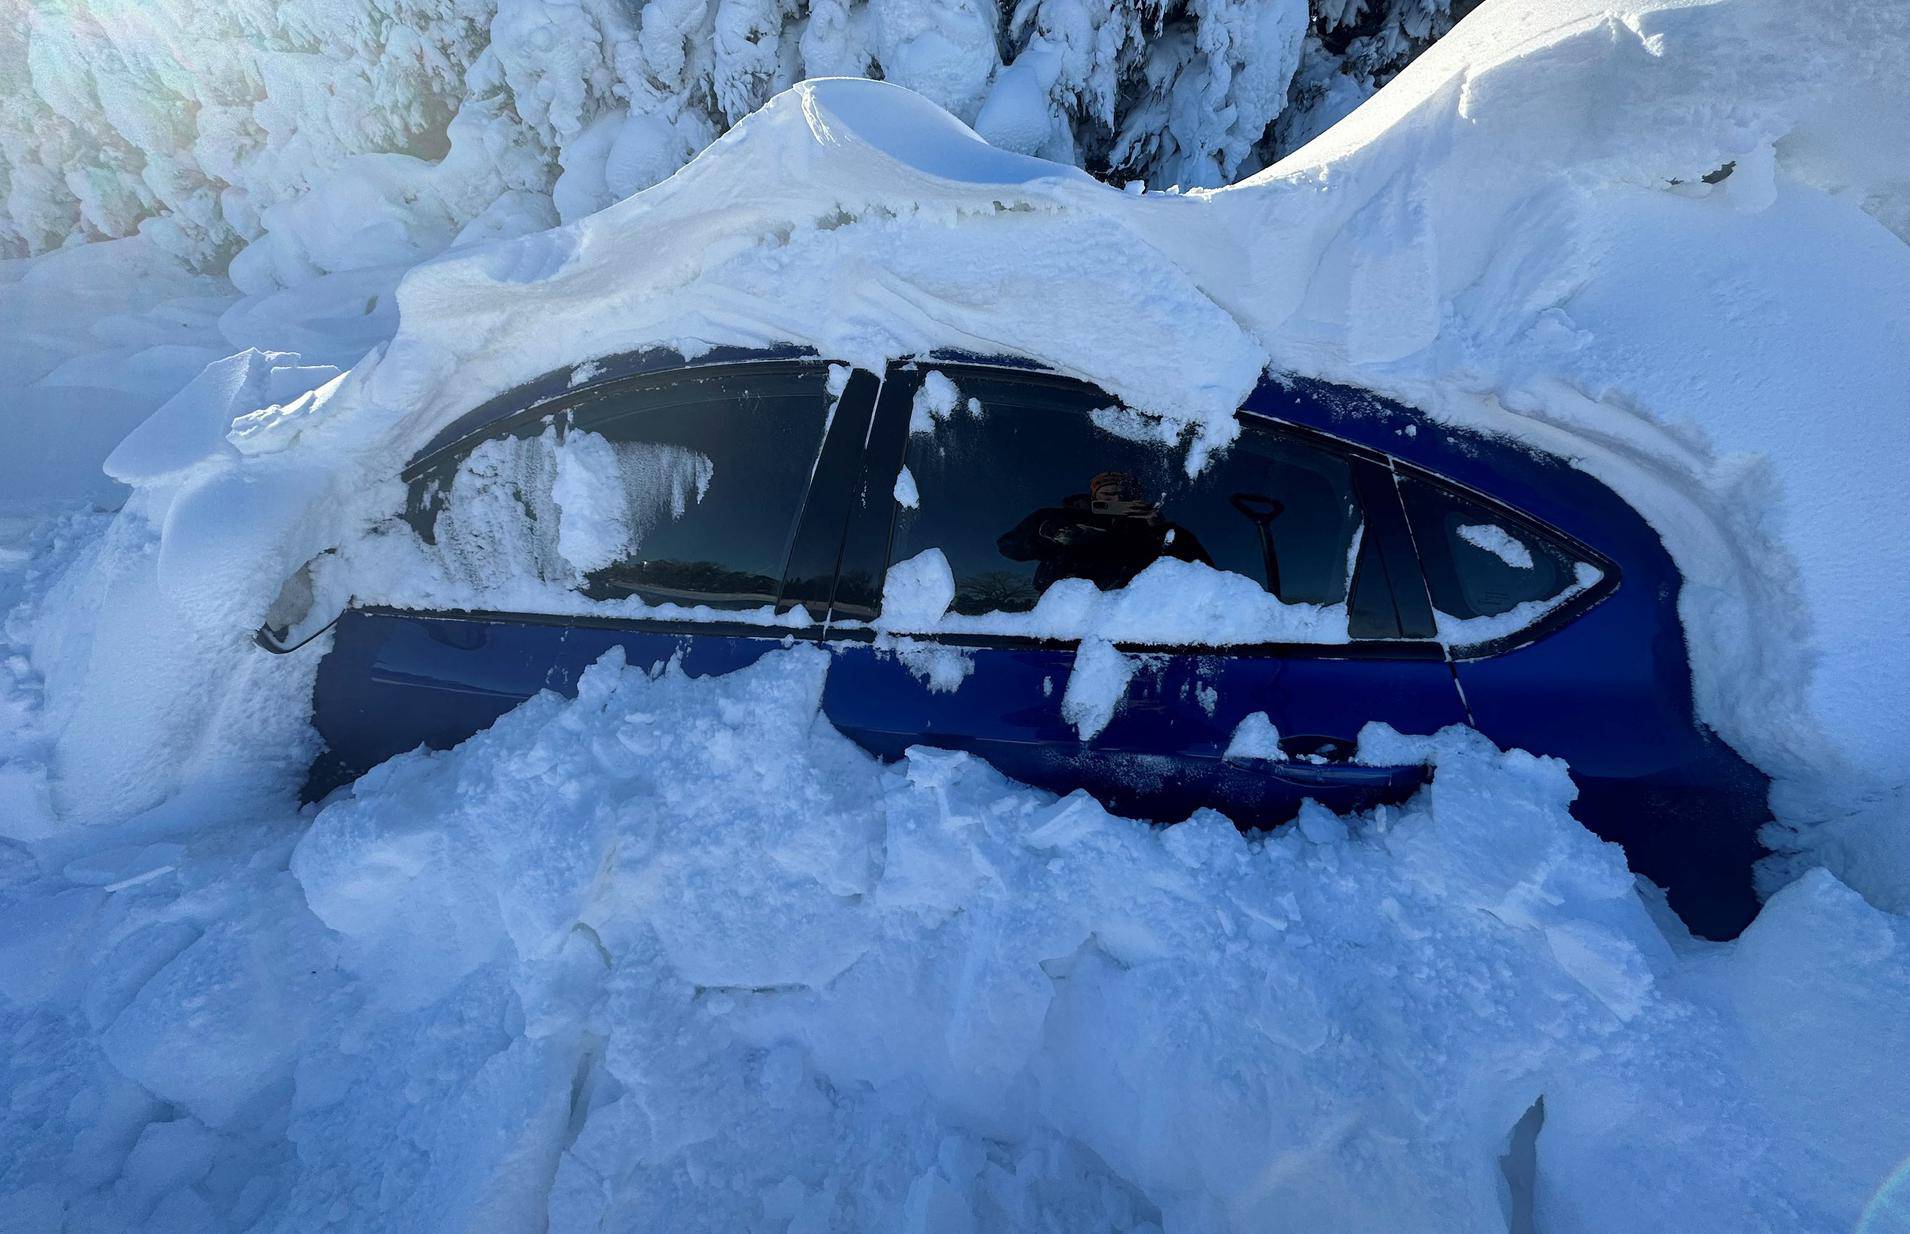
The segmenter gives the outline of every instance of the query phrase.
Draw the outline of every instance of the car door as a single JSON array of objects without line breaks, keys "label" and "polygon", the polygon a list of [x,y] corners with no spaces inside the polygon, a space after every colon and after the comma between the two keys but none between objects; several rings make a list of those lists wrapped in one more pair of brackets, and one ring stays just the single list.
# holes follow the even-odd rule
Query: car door
[{"label": "car door", "polygon": [[1478,728],[1498,744],[1563,758],[1580,790],[1572,812],[1598,835],[1623,845],[1632,868],[1667,889],[1671,905],[1695,932],[1713,938],[1735,937],[1758,911],[1751,869],[1763,852],[1756,836],[1769,817],[1766,779],[1697,720],[1677,604],[1680,579],[1647,524],[1628,533],[1620,520],[1638,516],[1613,509],[1608,535],[1632,546],[1622,587],[1617,563],[1600,551],[1490,498],[1439,477],[1401,469],[1400,490],[1423,564],[1437,623]]},{"label": "car door", "polygon": [[720,673],[752,663],[788,638],[820,638],[851,482],[856,478],[878,381],[875,375],[808,359],[689,367],[620,380],[531,407],[417,460],[407,473],[410,530],[444,581],[408,597],[403,580],[378,604],[355,603],[341,618],[315,688],[315,721],[329,748],[307,789],[314,796],[417,744],[442,749],[463,740],[542,688],[572,694],[583,671],[614,647],[632,664],[653,668],[676,656],[691,675]]},{"label": "car door", "polygon": [[[1085,787],[1116,811],[1168,821],[1212,804],[1244,824],[1269,825],[1289,818],[1307,797],[1344,810],[1403,795],[1423,779],[1420,767],[1365,767],[1352,758],[1361,727],[1376,720],[1414,734],[1465,721],[1465,710],[1439,644],[1386,460],[1259,419],[1243,421],[1242,438],[1190,478],[1182,455],[1102,392],[1052,375],[970,363],[892,367],[886,374],[841,568],[848,601],[832,607],[830,635],[840,646],[824,692],[828,718],[867,748],[893,758],[913,743],[972,751],[1013,777],[1062,792]],[[1114,667],[1130,674],[1104,725],[1085,721],[1073,675]],[[917,573],[953,593],[942,616],[897,612]],[[1265,610],[1268,638],[1240,614]],[[1072,629],[1055,598],[1065,597],[1081,618]]]}]

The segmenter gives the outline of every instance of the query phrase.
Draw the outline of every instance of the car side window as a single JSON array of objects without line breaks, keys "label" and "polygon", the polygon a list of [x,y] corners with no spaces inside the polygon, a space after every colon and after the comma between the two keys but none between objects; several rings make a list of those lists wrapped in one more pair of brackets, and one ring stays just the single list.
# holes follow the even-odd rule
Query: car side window
[{"label": "car side window", "polygon": [[1597,583],[1603,575],[1593,564],[1578,560],[1565,545],[1526,522],[1511,518],[1446,486],[1414,476],[1402,475],[1398,484],[1421,560],[1441,639],[1453,644],[1477,643],[1511,634],[1527,627]]},{"label": "car side window", "polygon": [[582,398],[541,420],[520,426],[430,467],[412,482],[412,518],[453,574],[476,587],[504,590],[527,578],[575,590],[593,600],[639,599],[645,603],[750,609],[776,601],[796,520],[803,505],[831,400],[823,365],[683,373],[667,380],[625,383]]},{"label": "car side window", "polygon": [[1346,639],[1344,610],[1362,525],[1350,459],[1287,434],[1253,426],[1192,478],[1186,474],[1183,454],[1138,428],[1133,415],[1073,383],[959,372],[959,384],[931,371],[909,437],[890,549],[891,567],[936,548],[947,558],[955,586],[951,613],[969,616],[1029,612],[1063,580],[1081,580],[1102,593],[1124,588],[1156,562],[1172,559],[1239,576],[1284,604],[1340,608],[1335,642]]}]

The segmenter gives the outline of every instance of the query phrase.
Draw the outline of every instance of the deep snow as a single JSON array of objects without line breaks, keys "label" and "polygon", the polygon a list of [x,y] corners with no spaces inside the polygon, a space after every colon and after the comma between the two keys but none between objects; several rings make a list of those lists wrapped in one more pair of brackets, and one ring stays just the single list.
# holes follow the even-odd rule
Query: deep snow
[{"label": "deep snow", "polygon": [[[729,1228],[1150,1228],[1905,1229],[1910,733],[1900,502],[1910,370],[1910,152],[1903,149],[1909,9],[1747,1],[1587,3],[1488,4],[1350,120],[1253,181],[1208,194],[1131,193],[995,148],[895,86],[833,81],[786,92],[668,182],[563,229],[457,249],[418,268],[350,268],[272,295],[177,271],[145,237],[0,264],[0,415],[26,446],[0,458],[0,1029],[0,1211],[19,1228],[287,1228],[384,1225]],[[1776,894],[1743,940],[1695,944],[1570,816],[1562,768],[1445,735],[1435,785],[1407,808],[1346,821],[1320,812],[1251,844],[1213,819],[1161,832],[1006,784],[971,760],[927,752],[882,769],[815,719],[816,657],[793,650],[721,683],[600,668],[579,703],[539,699],[457,752],[396,760],[315,818],[288,803],[313,741],[306,717],[314,655],[264,657],[246,640],[289,573],[324,549],[319,590],[414,584],[386,538],[401,460],[451,418],[512,383],[616,350],[794,341],[862,365],[943,345],[1026,355],[1104,385],[1198,468],[1263,364],[1349,380],[1569,456],[1639,504],[1681,564],[1702,714],[1777,778]],[[1061,690],[1084,735],[1118,706],[1127,658],[1093,640]],[[960,689],[966,666],[894,632],[891,645],[936,688]],[[133,490],[116,517],[58,503],[107,492],[97,464]],[[580,464],[562,491],[576,505],[607,472]],[[577,533],[563,550],[589,560],[615,521]],[[652,459],[690,498],[696,469]]]},{"label": "deep snow", "polygon": [[1785,889],[1737,944],[1696,944],[1569,813],[1565,768],[1452,731],[1433,742],[1434,785],[1408,806],[1345,820],[1316,809],[1276,836],[1250,842],[1217,815],[1156,829],[1011,785],[971,757],[925,750],[884,768],[817,718],[826,654],[798,648],[716,681],[598,666],[572,702],[542,695],[455,752],[396,758],[312,819],[260,812],[212,824],[188,807],[4,852],[5,1182],[16,1227],[126,1228],[379,1228],[1089,1230],[1503,1229],[1516,1211],[1545,1231],[1732,1230],[1902,1229],[1903,1180],[1887,1181],[1909,1151],[1910,923],[1873,909],[1821,871]]}]

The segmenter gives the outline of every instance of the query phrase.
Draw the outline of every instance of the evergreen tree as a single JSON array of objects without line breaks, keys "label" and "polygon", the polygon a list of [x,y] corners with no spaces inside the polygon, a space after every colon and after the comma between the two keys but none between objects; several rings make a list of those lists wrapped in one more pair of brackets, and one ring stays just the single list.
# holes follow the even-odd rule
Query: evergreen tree
[{"label": "evergreen tree", "polygon": [[332,0],[20,0],[19,20],[0,24],[0,255],[26,255],[69,243],[143,232],[197,268],[227,269],[247,291],[294,284],[327,270],[416,261],[457,240],[526,231],[586,214],[662,179],[775,92],[806,76],[880,76],[924,93],[1002,147],[1078,164],[1109,180],[1192,187],[1224,184],[1267,165],[1349,111],[1439,35],[1475,0]]}]

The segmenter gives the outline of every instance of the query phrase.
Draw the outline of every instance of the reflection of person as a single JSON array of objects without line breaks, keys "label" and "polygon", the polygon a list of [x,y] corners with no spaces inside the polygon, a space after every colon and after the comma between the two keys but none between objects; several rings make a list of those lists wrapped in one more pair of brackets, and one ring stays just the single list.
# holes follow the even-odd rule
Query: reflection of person
[{"label": "reflection of person", "polygon": [[1044,508],[1031,513],[998,539],[998,550],[1010,560],[1039,562],[1033,585],[1039,594],[1061,578],[1085,578],[1103,591],[1123,587],[1155,560],[1166,557],[1212,565],[1212,559],[1191,531],[1165,519],[1155,504],[1146,499],[1137,481],[1125,472],[1103,472],[1093,477],[1087,493],[1066,497],[1062,506]]}]

